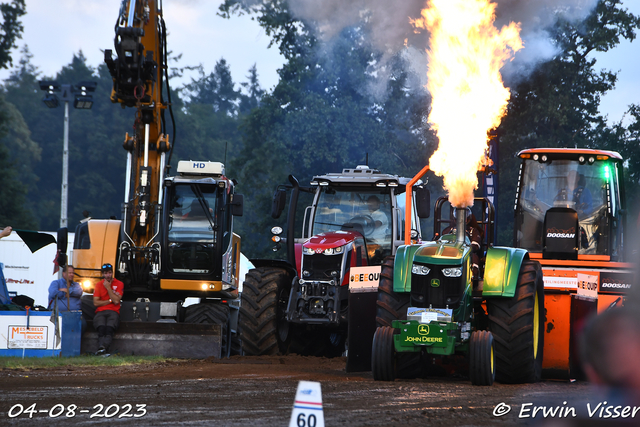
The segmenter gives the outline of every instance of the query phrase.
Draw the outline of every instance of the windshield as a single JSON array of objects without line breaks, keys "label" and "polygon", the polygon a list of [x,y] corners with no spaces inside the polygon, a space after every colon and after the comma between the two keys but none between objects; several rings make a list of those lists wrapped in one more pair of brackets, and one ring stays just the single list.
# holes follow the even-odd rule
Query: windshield
[{"label": "windshield", "polygon": [[585,163],[569,160],[554,160],[548,163],[542,163],[532,160],[525,160],[522,175],[522,183],[517,207],[516,236],[516,246],[532,250],[542,250],[542,230],[546,211],[553,207],[565,207],[577,211],[581,235],[580,254],[599,254],[598,243],[607,237],[606,232],[607,182],[611,166],[605,162]]},{"label": "windshield", "polygon": [[373,249],[369,246],[376,246],[385,254],[391,254],[392,231],[391,212],[392,207],[389,190],[357,189],[348,189],[327,187],[321,189],[313,225],[313,234],[339,230],[357,231],[365,237],[369,251]]},{"label": "windshield", "polygon": [[178,184],[171,187],[172,191],[169,218],[168,236],[170,265],[173,271],[180,272],[207,273],[212,269],[215,264],[213,259],[216,240],[216,235],[214,231],[216,206],[216,186],[209,184],[205,185],[193,184]]}]

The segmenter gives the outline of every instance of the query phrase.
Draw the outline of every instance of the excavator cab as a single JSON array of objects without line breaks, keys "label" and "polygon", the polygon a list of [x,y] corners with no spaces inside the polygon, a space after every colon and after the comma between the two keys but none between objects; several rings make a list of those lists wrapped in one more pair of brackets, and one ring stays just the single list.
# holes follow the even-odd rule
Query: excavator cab
[{"label": "excavator cab", "polygon": [[221,264],[215,260],[216,246],[218,239],[215,231],[221,219],[220,214],[216,209],[217,205],[217,187],[213,184],[204,185],[192,184],[180,184],[172,187],[168,199],[171,203],[168,215],[168,224],[166,236],[167,242],[167,270],[176,273],[210,274],[219,269]]}]

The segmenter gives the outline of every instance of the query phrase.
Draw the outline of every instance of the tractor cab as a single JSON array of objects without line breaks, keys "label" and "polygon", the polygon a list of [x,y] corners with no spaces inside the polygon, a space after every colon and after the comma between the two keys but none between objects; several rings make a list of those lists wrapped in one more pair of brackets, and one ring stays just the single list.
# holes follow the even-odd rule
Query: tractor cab
[{"label": "tractor cab", "polygon": [[395,204],[392,200],[392,192],[389,187],[377,188],[367,188],[331,186],[323,186],[318,189],[315,202],[310,211],[309,235],[314,236],[304,244],[306,252],[320,248],[324,245],[332,246],[332,236],[337,237],[337,243],[343,240],[340,236],[352,236],[347,240],[353,240],[361,251],[360,257],[366,265],[370,262],[379,264],[384,257],[392,254],[394,227],[397,222],[392,220]]},{"label": "tractor cab", "polygon": [[622,158],[617,152],[583,149],[546,149],[538,148],[521,151],[518,155],[522,160],[515,206],[515,246],[526,249],[533,253],[541,253],[543,258],[556,259],[575,259],[597,256],[620,261],[622,256],[623,208],[624,193],[622,185]]}]

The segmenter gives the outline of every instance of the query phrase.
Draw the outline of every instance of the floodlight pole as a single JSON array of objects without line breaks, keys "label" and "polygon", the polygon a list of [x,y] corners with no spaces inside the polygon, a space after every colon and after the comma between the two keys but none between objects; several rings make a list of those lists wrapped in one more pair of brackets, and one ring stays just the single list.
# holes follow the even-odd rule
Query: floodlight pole
[{"label": "floodlight pole", "polygon": [[[64,114],[63,149],[62,178],[61,195],[61,205],[60,228],[65,228],[68,224],[68,168],[69,156],[68,152],[69,142],[69,102],[68,97],[64,101],[65,110]],[[63,85],[63,91],[66,90],[65,85]]]},{"label": "floodlight pole", "polygon": [[[63,151],[62,172],[61,201],[60,228],[65,228],[68,224],[68,192],[69,148],[69,102],[74,99],[74,108],[90,109],[93,103],[90,93],[94,91],[97,84],[96,82],[80,82],[79,87],[75,88],[70,84],[64,84],[60,85],[54,81],[40,81],[40,89],[48,92],[44,100],[49,109],[58,107],[58,99],[54,92],[62,91],[61,97],[65,107],[63,127]],[[74,95],[75,92],[80,92],[80,98]]]}]

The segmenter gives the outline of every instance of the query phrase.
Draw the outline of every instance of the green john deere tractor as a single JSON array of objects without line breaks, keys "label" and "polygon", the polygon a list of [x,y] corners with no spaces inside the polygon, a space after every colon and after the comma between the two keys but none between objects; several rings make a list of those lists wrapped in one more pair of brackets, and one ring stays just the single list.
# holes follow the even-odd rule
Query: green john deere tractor
[{"label": "green john deere tractor", "polygon": [[[419,375],[430,364],[445,356],[462,355],[469,365],[469,377],[474,385],[491,385],[495,380],[508,383],[537,382],[541,377],[544,315],[543,311],[544,293],[543,276],[539,262],[530,260],[525,249],[493,246],[494,208],[487,198],[476,198],[473,212],[469,209],[452,207],[446,198],[439,198],[435,205],[433,241],[415,243],[405,238],[406,244],[398,248],[393,263],[387,261],[382,267],[376,311],[377,328],[374,336],[372,350],[372,372],[375,380],[391,381],[410,372]],[[476,238],[472,241],[464,229],[470,230],[470,224],[476,227]]]}]

